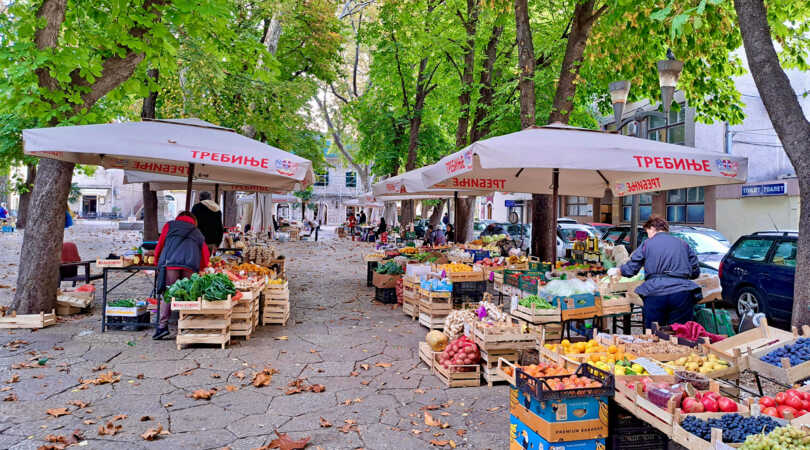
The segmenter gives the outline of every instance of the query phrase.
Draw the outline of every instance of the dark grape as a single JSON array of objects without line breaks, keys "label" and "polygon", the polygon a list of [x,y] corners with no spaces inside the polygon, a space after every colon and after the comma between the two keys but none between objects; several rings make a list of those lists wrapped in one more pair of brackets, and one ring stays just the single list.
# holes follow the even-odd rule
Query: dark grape
[{"label": "dark grape", "polygon": [[682,421],[681,426],[687,431],[707,441],[711,441],[711,428],[718,428],[723,430],[723,441],[729,443],[739,443],[744,442],[747,436],[763,432],[768,433],[780,425],[769,416],[745,417],[738,414],[726,414],[721,417],[704,420],[692,416],[688,416]]}]

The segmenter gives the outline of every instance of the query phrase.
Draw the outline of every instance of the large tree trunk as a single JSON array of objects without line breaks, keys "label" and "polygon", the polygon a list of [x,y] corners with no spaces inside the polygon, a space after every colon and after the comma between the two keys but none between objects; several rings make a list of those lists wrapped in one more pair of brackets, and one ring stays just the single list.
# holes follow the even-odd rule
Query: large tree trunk
[{"label": "large tree trunk", "polygon": [[24,229],[27,224],[30,201],[33,189],[36,181],[37,169],[37,164],[27,164],[26,167],[27,172],[26,183],[27,192],[20,194],[18,209],[18,214],[16,226],[20,229]]},{"label": "large tree trunk", "polygon": [[544,261],[556,261],[556,209],[553,204],[552,196],[548,195],[538,195],[536,194],[532,196],[532,230],[531,253],[536,256],[540,257]]},{"label": "large tree trunk", "polygon": [[781,67],[772,39],[765,6],[762,0],[735,0],[735,6],[738,16],[749,67],[772,124],[797,173],[800,190],[800,214],[797,257],[794,281],[794,298],[792,316],[792,325],[797,326],[810,323],[810,307],[807,302],[810,297],[810,124],[804,114],[801,106],[787,76]]},{"label": "large tree trunk", "polygon": [[486,57],[480,75],[480,96],[477,107],[471,130],[470,142],[476,142],[489,134],[491,121],[486,120],[492,104],[495,92],[493,86],[494,70],[494,66],[497,59],[497,46],[504,27],[496,24],[493,28],[491,36],[486,48]]},{"label": "large tree trunk", "polygon": [[440,204],[434,206],[429,219],[429,223],[435,227],[439,225],[441,221],[442,217],[442,213],[444,210],[446,200],[442,200]]},{"label": "large tree trunk", "polygon": [[401,222],[403,226],[408,227],[414,221],[415,217],[414,204],[413,200],[402,200],[401,203]]},{"label": "large tree trunk", "polygon": [[535,66],[536,65],[533,46],[532,33],[529,20],[528,7],[528,0],[515,0],[515,5],[516,35],[518,50],[518,61],[520,73],[519,85],[520,97],[520,107],[521,127],[525,129],[535,124],[535,102],[536,104],[534,84]]},{"label": "large tree trunk", "polygon": [[237,212],[236,191],[224,191],[224,200],[223,223],[225,227],[235,227],[237,223]]},{"label": "large tree trunk", "polygon": [[[149,183],[143,183],[142,191],[143,199],[144,217],[143,221],[144,231],[144,241],[157,241],[159,236],[158,231],[158,211],[157,192],[150,189]],[[143,101],[141,116],[142,119],[156,119],[156,103],[158,91],[150,91]],[[147,71],[147,76],[157,83],[158,81],[158,69],[154,68]]]},{"label": "large tree trunk", "polygon": [[472,240],[473,227],[474,209],[476,197],[460,197],[457,202],[455,218],[455,242],[464,243]]},{"label": "large tree trunk", "polygon": [[31,198],[30,208],[33,213],[29,224],[25,229],[18,275],[17,287],[12,307],[22,314],[48,312],[55,308],[62,248],[67,203],[74,164],[50,159],[41,159],[39,166],[39,172]]}]

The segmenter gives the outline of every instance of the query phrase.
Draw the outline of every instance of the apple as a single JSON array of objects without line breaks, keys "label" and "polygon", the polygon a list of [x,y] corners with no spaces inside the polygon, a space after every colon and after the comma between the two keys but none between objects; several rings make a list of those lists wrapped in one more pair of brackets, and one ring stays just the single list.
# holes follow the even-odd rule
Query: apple
[{"label": "apple", "polygon": [[793,395],[789,395],[785,403],[785,405],[789,406],[797,410],[802,409],[802,400],[798,397]]},{"label": "apple", "polygon": [[780,405],[784,405],[789,395],[785,392],[781,392],[777,394],[776,393],[775,399],[777,404]]},{"label": "apple", "polygon": [[804,400],[810,400],[810,392],[802,391],[798,391],[798,393],[801,399]]},{"label": "apple", "polygon": [[802,404],[801,410],[802,408],[802,410],[810,412],[810,400],[802,400],[801,402]]},{"label": "apple", "polygon": [[716,401],[718,401],[719,398],[722,397],[719,393],[711,391],[710,391],[703,394],[703,397],[707,397],[711,398]]}]

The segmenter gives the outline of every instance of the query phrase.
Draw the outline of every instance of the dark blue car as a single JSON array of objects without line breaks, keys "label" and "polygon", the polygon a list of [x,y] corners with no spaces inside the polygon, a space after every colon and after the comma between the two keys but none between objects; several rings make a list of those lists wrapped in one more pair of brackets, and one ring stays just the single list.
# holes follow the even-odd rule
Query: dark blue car
[{"label": "dark blue car", "polygon": [[723,297],[725,301],[735,306],[741,317],[749,311],[764,313],[769,320],[780,322],[790,322],[793,306],[793,294],[797,247],[797,232],[772,231],[774,232],[759,232],[740,237],[723,259],[719,268]]}]

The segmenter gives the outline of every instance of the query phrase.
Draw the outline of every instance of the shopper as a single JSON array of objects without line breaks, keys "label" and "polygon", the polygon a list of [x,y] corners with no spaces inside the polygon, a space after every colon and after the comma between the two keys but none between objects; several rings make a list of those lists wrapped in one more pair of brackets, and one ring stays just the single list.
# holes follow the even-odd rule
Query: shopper
[{"label": "shopper", "polygon": [[448,213],[445,213],[442,219],[442,222],[447,228],[450,224],[449,217]]},{"label": "shopper", "polygon": [[350,235],[353,242],[355,239],[355,233],[356,219],[354,213],[350,213],[348,216],[347,221],[349,229]]},{"label": "shopper", "polygon": [[6,209],[6,203],[4,202],[2,203],[0,203],[0,219],[6,219],[8,215],[8,211]]},{"label": "shopper", "polygon": [[367,219],[366,215],[364,211],[361,211],[358,222],[359,225],[365,225],[367,221]]},{"label": "shopper", "polygon": [[[209,250],[202,233],[198,228],[197,220],[193,213],[184,210],[172,221],[165,223],[155,249],[158,273],[157,286],[158,294],[162,294],[167,286],[174,284],[177,280],[190,277],[194,273],[208,266],[209,256]],[[160,304],[160,322],[152,338],[157,340],[169,336],[168,323],[171,312],[170,299],[166,298]]]},{"label": "shopper", "polygon": [[446,236],[448,242],[455,242],[455,233],[454,228],[452,224],[446,224],[447,229]]},{"label": "shopper", "polygon": [[428,241],[432,246],[436,246],[445,245],[447,241],[443,231],[439,227],[434,227],[431,223],[428,227],[427,231]]},{"label": "shopper", "polygon": [[222,220],[222,213],[218,204],[212,200],[210,192],[205,191],[200,193],[200,202],[194,205],[191,212],[196,218],[198,222],[198,227],[202,233],[208,246],[210,254],[214,255],[221,243],[223,238],[224,230]]},{"label": "shopper", "polygon": [[678,323],[682,324],[693,320],[693,308],[701,293],[700,287],[693,281],[700,275],[699,261],[695,252],[686,242],[668,233],[669,227],[666,221],[659,217],[653,216],[643,226],[648,238],[632,254],[629,261],[619,268],[609,269],[609,275],[631,277],[636,275],[643,266],[645,273],[645,282],[634,291],[644,299],[643,312],[645,329],[650,329],[653,321],[663,326]]}]

